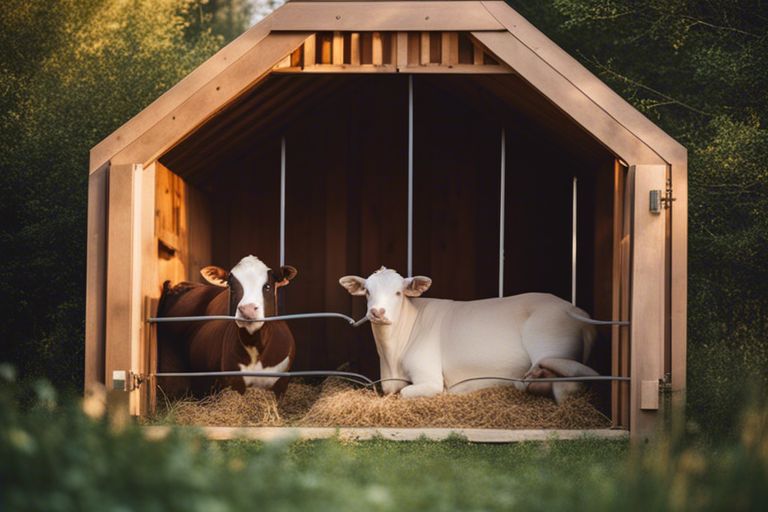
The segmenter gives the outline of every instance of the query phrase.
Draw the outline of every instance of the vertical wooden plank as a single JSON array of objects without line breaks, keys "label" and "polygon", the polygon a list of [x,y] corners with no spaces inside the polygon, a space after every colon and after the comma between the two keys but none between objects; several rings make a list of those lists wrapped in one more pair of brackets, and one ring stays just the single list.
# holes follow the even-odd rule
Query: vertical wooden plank
[{"label": "vertical wooden plank", "polygon": [[[141,170],[141,177],[139,186],[140,200],[136,213],[138,224],[134,241],[137,257],[134,263],[134,272],[138,277],[139,289],[134,291],[134,301],[135,307],[139,314],[138,323],[139,332],[137,341],[138,345],[138,352],[137,371],[142,375],[147,375],[155,370],[150,364],[152,358],[151,333],[155,330],[146,321],[152,312],[147,307],[150,301],[159,299],[161,291],[161,286],[158,279],[157,239],[155,233],[155,215],[156,165],[152,164]],[[138,391],[139,407],[139,414],[146,415],[151,407],[147,385]]]},{"label": "vertical wooden plank", "polygon": [[449,36],[448,46],[449,52],[449,56],[448,61],[451,66],[455,65],[459,63],[459,38],[457,32],[450,32],[448,38]]},{"label": "vertical wooden plank", "polygon": [[[110,171],[108,229],[109,248],[107,258],[106,327],[105,373],[108,389],[112,384],[112,375],[114,370],[138,371],[140,338],[141,304],[140,299],[142,286],[140,268],[141,253],[139,241],[141,237],[141,206],[142,190],[141,186],[142,166],[137,164],[114,165]],[[139,395],[133,392],[130,398],[130,412],[136,415],[139,411]]]},{"label": "vertical wooden plank", "polygon": [[185,183],[184,187],[185,193],[185,222],[186,226],[185,237],[186,243],[182,249],[185,253],[186,275],[184,279],[192,281],[197,280],[201,269],[206,266],[214,263],[212,255],[212,211],[209,201],[205,195],[196,188]]},{"label": "vertical wooden plank", "polygon": [[[629,168],[625,176],[624,185],[622,225],[622,234],[620,244],[621,261],[620,296],[620,314],[619,319],[623,321],[631,321],[631,229],[635,174],[634,168]],[[630,326],[619,326],[619,361],[620,371],[619,376],[630,376],[631,359],[630,332]],[[620,388],[620,404],[621,425],[630,426],[630,385],[624,382],[619,384]]]},{"label": "vertical wooden plank", "polygon": [[647,404],[648,397],[643,404],[643,381],[650,382],[663,378],[664,334],[665,330],[664,313],[665,283],[665,220],[663,215],[649,211],[649,195],[651,190],[665,190],[666,167],[662,165],[636,165],[634,169],[635,188],[633,196],[632,247],[631,338],[631,435],[634,441],[648,440],[653,434],[657,426],[658,415],[656,411],[641,409],[641,405]]},{"label": "vertical wooden plank", "polygon": [[428,65],[430,62],[430,32],[421,32],[420,45],[420,65]]},{"label": "vertical wooden plank", "polygon": [[[615,159],[613,178],[613,198],[612,202],[613,212],[613,234],[611,286],[611,319],[619,319],[621,314],[621,241],[623,233],[623,211],[624,169],[619,162]],[[611,375],[621,376],[620,357],[620,326],[614,324],[611,328]],[[611,409],[612,427],[627,427],[629,425],[623,424],[620,411],[622,406],[620,398],[620,383],[613,381],[611,385]]]},{"label": "vertical wooden plank", "polygon": [[316,53],[316,36],[317,35],[313,34],[305,40],[303,48],[303,67],[310,67],[315,65]]},{"label": "vertical wooden plank", "polygon": [[360,49],[360,34],[354,31],[350,36],[350,64],[353,66],[358,66],[361,64]]},{"label": "vertical wooden plank", "polygon": [[380,32],[373,32],[372,37],[372,64],[375,66],[379,66],[383,64],[383,44],[382,37]]},{"label": "vertical wooden plank", "polygon": [[331,64],[332,40],[332,36],[329,36],[326,32],[321,36],[320,41],[321,49],[320,54],[321,58],[320,63],[323,64]]},{"label": "vertical wooden plank", "polygon": [[418,32],[408,32],[408,66],[418,66],[420,63],[420,46],[421,34]]},{"label": "vertical wooden plank", "polygon": [[303,46],[298,48],[291,53],[290,60],[290,67],[300,67],[302,62]]},{"label": "vertical wooden plank", "polygon": [[89,176],[88,197],[87,241],[86,310],[85,335],[85,383],[85,389],[105,383],[104,365],[105,361],[105,311],[106,289],[107,247],[107,223],[109,164],[106,164]]},{"label": "vertical wooden plank", "polygon": [[449,60],[450,58],[450,39],[449,32],[443,32],[441,42],[441,65],[446,66],[450,64]]},{"label": "vertical wooden plank", "polygon": [[672,405],[676,407],[683,407],[685,403],[687,344],[687,287],[688,199],[687,161],[672,163],[671,170],[673,195],[675,199],[671,211],[671,254],[669,286],[670,286],[671,341]]},{"label": "vertical wooden plank", "polygon": [[398,32],[396,40],[396,64],[399,70],[402,70],[408,66],[408,50],[409,52],[408,43],[408,32]]},{"label": "vertical wooden plank", "polygon": [[344,63],[343,60],[344,51],[343,42],[343,37],[342,33],[337,31],[333,33],[332,61],[333,65],[341,65]]},{"label": "vertical wooden plank", "polygon": [[484,52],[482,47],[477,43],[473,41],[473,65],[484,65]]}]

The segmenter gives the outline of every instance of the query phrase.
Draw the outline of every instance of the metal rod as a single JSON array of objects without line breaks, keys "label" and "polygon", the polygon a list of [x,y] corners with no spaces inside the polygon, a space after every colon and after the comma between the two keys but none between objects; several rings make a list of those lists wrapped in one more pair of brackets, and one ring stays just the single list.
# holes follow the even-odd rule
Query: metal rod
[{"label": "metal rod", "polygon": [[498,293],[499,297],[504,297],[504,246],[505,224],[505,192],[506,156],[505,128],[501,129],[501,154],[500,177],[500,216],[499,239],[499,286]]},{"label": "metal rod", "polygon": [[577,178],[573,176],[572,189],[572,251],[571,278],[572,298],[571,303],[576,306],[577,280],[577,199]]},{"label": "metal rod", "polygon": [[286,221],[285,217],[286,197],[286,141],[285,137],[282,137],[281,142],[281,166],[280,189],[280,263],[281,267],[285,265],[285,233]]},{"label": "metal rod", "polygon": [[263,371],[221,371],[217,372],[158,372],[151,375],[155,377],[261,377],[304,377],[313,376],[340,377],[349,379],[353,379],[367,386],[371,386],[375,384],[371,379],[361,374],[349,372],[337,371],[291,371],[285,372]]},{"label": "metal rod", "polygon": [[407,256],[407,277],[413,277],[413,181],[413,139],[414,135],[413,130],[414,104],[413,106],[413,75],[409,73],[408,83],[409,87],[408,104],[408,201]]},{"label": "metal rod", "polygon": [[539,378],[530,379],[520,378],[496,377],[484,376],[465,379],[449,386],[445,389],[449,390],[461,384],[468,382],[482,380],[497,380],[522,383],[547,382],[555,383],[556,382],[580,382],[603,381],[630,381],[630,377],[600,376],[581,376],[569,377]]},{"label": "metal rod", "polygon": [[225,320],[234,320],[242,322],[263,322],[289,320],[312,318],[338,318],[346,320],[349,324],[354,326],[362,324],[364,319],[357,321],[346,315],[338,313],[307,313],[303,314],[299,314],[281,315],[252,320],[238,318],[233,316],[223,315],[195,316],[167,317],[154,317],[146,319],[148,323],[163,323],[186,322],[204,321]]},{"label": "metal rod", "polygon": [[582,316],[575,313],[571,311],[567,312],[571,317],[576,319],[582,322],[593,325],[613,325],[626,326],[630,325],[630,321],[608,320],[597,320]]}]

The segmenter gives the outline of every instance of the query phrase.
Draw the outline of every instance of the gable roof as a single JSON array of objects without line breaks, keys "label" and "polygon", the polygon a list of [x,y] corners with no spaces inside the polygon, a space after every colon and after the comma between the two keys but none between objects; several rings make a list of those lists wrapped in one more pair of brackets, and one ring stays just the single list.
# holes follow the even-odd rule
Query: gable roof
[{"label": "gable roof", "polygon": [[510,7],[504,1],[448,0],[303,1],[286,3],[221,50],[91,150],[90,172],[108,163],[148,163],[159,157],[226,106],[245,93],[270,72],[277,63],[296,49],[312,34],[321,31],[468,31],[490,51],[612,152],[629,163],[685,165],[686,149],[644,116]]}]

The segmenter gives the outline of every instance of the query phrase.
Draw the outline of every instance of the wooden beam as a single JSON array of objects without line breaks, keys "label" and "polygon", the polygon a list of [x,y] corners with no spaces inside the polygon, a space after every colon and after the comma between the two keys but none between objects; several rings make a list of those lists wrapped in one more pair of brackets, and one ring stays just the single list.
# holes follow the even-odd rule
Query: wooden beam
[{"label": "wooden beam", "polygon": [[173,109],[153,126],[111,158],[113,163],[122,164],[137,162],[148,164],[155,160],[180,140],[193,131],[229,103],[235,100],[269,73],[275,64],[302,44],[312,34],[302,33],[282,33],[274,34],[260,43],[199,90],[195,92],[182,104]]},{"label": "wooden beam", "polygon": [[648,395],[653,393],[652,383],[657,391],[659,379],[663,378],[665,315],[664,301],[665,297],[665,223],[663,215],[651,212],[649,208],[649,197],[652,190],[664,190],[666,182],[666,165],[636,165],[631,167],[634,180],[632,238],[631,341],[631,406],[630,429],[633,441],[640,442],[650,439],[657,429],[658,412],[650,409],[659,401]]},{"label": "wooden beam", "polygon": [[273,13],[272,31],[304,31],[308,30],[339,31],[419,31],[424,30],[435,31],[450,30],[455,31],[500,30],[504,27],[477,1],[388,1],[384,2],[343,1],[339,2],[289,2]]},{"label": "wooden beam", "polygon": [[90,173],[94,172],[109,161],[114,156],[149,130],[171,112],[208,84],[215,77],[237,62],[265,39],[269,35],[274,14],[272,14],[247,31],[216,53],[147,107],[91,149],[90,156]]},{"label": "wooden beam", "polygon": [[577,88],[564,76],[542,59],[538,53],[525,45],[510,32],[473,32],[472,36],[510,67],[550,101],[555,104],[616,155],[630,162],[643,162],[649,164],[666,164],[663,158],[651,147],[629,130],[610,113],[597,105],[589,95]]},{"label": "wooden beam", "polygon": [[445,66],[450,66],[458,64],[458,34],[454,32],[444,32],[442,35],[442,50],[441,63]]},{"label": "wooden beam", "polygon": [[88,185],[87,244],[85,347],[85,390],[105,383],[105,321],[107,250],[107,228],[109,165],[106,164],[90,175]]},{"label": "wooden beam", "polygon": [[356,32],[350,33],[350,65],[355,66],[359,66],[361,62],[361,48],[360,33]]},{"label": "wooden beam", "polygon": [[383,45],[382,36],[380,32],[373,32],[372,37],[372,64],[375,66],[379,66],[383,64]]},{"label": "wooden beam", "polygon": [[517,442],[594,439],[615,440],[624,440],[628,438],[628,432],[624,430],[599,429],[587,430],[532,429],[520,430],[453,428],[357,428],[344,427],[340,428],[318,427],[209,427],[203,426],[189,427],[149,426],[142,429],[146,437],[153,440],[160,440],[174,432],[194,429],[202,433],[210,440],[223,440],[244,439],[266,441],[301,439],[305,440],[335,438],[360,441],[381,438],[392,441],[416,441],[423,438],[436,441],[443,440],[456,436],[463,438],[470,442],[481,443],[508,443]]},{"label": "wooden beam", "polygon": [[672,163],[671,169],[672,185],[672,190],[675,200],[672,204],[671,215],[671,251],[670,280],[668,284],[671,288],[670,296],[671,348],[672,405],[682,411],[685,404],[687,345],[687,294],[688,284],[687,280],[688,244],[688,193],[687,160],[681,160]]},{"label": "wooden beam", "polygon": [[482,47],[478,44],[473,42],[473,65],[484,65],[484,52]]},{"label": "wooden beam", "polygon": [[[509,32],[522,45],[530,52],[536,55],[545,67],[550,67],[563,77],[571,86],[608,114],[626,130],[658,155],[657,159],[667,163],[686,162],[686,149],[652,122],[566,52],[503,1],[482,1],[481,3]],[[633,162],[656,163],[648,158],[636,159],[621,153],[616,153],[626,161]],[[500,57],[509,62],[506,58],[492,49]],[[557,102],[556,98],[550,98]]]}]

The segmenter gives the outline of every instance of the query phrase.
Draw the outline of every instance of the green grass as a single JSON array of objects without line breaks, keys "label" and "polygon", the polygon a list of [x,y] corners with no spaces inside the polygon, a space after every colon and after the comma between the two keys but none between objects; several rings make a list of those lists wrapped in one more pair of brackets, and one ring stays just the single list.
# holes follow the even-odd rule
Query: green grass
[{"label": "green grass", "polygon": [[754,407],[746,412],[740,428],[725,443],[691,442],[691,435],[663,437],[653,446],[636,448],[622,442],[590,439],[518,444],[475,444],[456,438],[445,441],[393,442],[389,441],[343,442],[338,439],[268,444],[243,441],[210,442],[194,431],[176,431],[162,441],[149,441],[137,426],[116,427],[108,416],[94,420],[82,413],[76,397],[58,399],[53,387],[41,381],[31,387],[17,386],[0,364],[0,511],[206,511],[253,510],[372,511],[527,510],[566,511],[584,509],[599,511],[634,510],[755,510],[768,500],[768,407]]}]

